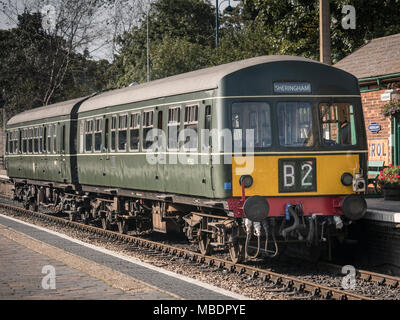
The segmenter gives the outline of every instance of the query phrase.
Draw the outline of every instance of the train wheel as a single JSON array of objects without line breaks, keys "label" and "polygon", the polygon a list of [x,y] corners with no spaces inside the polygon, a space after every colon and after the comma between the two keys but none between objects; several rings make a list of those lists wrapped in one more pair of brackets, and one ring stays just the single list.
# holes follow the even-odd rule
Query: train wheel
[{"label": "train wheel", "polygon": [[199,241],[198,242],[200,251],[202,255],[211,255],[212,253],[212,247],[210,244],[211,241],[210,236],[203,232],[201,232],[199,237]]},{"label": "train wheel", "polygon": [[235,240],[234,242],[229,245],[229,251],[232,262],[236,264],[236,263],[240,263],[244,261],[245,259],[245,250],[243,242],[239,240]]}]

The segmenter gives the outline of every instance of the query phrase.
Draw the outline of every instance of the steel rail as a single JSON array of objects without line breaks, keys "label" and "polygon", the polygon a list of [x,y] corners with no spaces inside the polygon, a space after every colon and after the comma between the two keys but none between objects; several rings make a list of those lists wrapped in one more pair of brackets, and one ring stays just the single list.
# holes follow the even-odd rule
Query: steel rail
[{"label": "steel rail", "polygon": [[[392,276],[388,275],[360,269],[356,269],[356,278],[359,279],[368,281],[372,282],[376,282],[382,285],[387,285],[393,288],[397,288],[398,286],[400,289],[400,277]],[[343,267],[343,266],[330,263],[326,262],[318,262],[318,266],[320,266],[327,269],[331,269],[336,271],[340,273]]]},{"label": "steel rail", "polygon": [[341,290],[324,286],[319,284],[263,269],[257,268],[242,264],[235,264],[231,261],[211,256],[205,256],[200,253],[181,248],[176,247],[129,235],[119,233],[114,231],[106,230],[96,227],[58,217],[29,210],[8,204],[0,203],[0,207],[17,213],[35,217],[47,222],[54,222],[84,231],[88,231],[105,236],[111,239],[120,240],[141,247],[188,259],[195,262],[204,263],[210,266],[216,266],[216,267],[241,274],[246,274],[253,278],[260,278],[265,281],[273,282],[277,285],[281,285],[288,290],[296,290],[296,292],[308,292],[325,299],[352,300],[376,300],[372,298]]}]

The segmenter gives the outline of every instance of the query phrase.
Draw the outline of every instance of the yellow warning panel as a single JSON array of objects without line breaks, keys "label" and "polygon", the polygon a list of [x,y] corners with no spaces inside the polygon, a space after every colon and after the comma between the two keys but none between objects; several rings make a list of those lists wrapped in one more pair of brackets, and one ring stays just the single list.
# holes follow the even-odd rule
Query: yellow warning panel
[{"label": "yellow warning panel", "polygon": [[246,196],[258,195],[267,196],[325,195],[352,194],[353,192],[352,186],[344,186],[341,182],[341,177],[343,173],[347,172],[353,175],[360,172],[359,159],[359,154],[322,155],[318,154],[310,155],[279,155],[267,156],[263,155],[247,156],[234,156],[232,160],[232,178],[233,196],[241,196],[241,187],[239,183],[240,176],[246,174],[251,175],[253,179],[252,187],[246,188]]}]

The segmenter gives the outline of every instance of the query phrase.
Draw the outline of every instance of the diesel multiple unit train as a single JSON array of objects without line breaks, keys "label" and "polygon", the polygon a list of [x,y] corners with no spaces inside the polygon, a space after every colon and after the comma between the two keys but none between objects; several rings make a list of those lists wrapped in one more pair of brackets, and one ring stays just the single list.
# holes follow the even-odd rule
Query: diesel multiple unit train
[{"label": "diesel multiple unit train", "polygon": [[8,175],[14,183],[15,198],[24,202],[26,207],[51,206],[69,215],[70,219],[99,224],[104,228],[117,228],[121,232],[151,230],[164,233],[181,232],[198,245],[202,254],[210,254],[215,248],[228,250],[234,262],[257,256],[261,252],[270,257],[277,256],[280,246],[292,243],[318,247],[344,237],[348,225],[365,214],[366,204],[363,196],[367,171],[367,144],[358,81],[354,76],[336,68],[304,58],[285,56],[262,56],[187,73],[120,89],[96,93],[90,96],[33,109],[14,116],[7,123],[6,163]]}]

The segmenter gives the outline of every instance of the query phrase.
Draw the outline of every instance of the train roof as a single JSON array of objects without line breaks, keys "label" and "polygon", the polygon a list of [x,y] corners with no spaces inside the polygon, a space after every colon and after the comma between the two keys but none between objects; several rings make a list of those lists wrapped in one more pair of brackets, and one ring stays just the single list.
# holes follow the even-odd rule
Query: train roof
[{"label": "train roof", "polygon": [[267,56],[262,56],[224,64],[217,66],[198,70],[161,79],[142,84],[104,92],[94,95],[89,98],[85,97],[79,98],[58,103],[29,110],[16,115],[7,122],[7,126],[20,123],[70,114],[74,106],[79,102],[83,101],[79,108],[79,113],[103,108],[111,106],[120,105],[163,97],[214,89],[218,88],[220,80],[227,75],[239,70],[258,65],[267,63],[287,61],[297,61],[321,64],[320,62],[302,57],[279,55],[271,55]]},{"label": "train roof", "polygon": [[271,55],[269,56],[262,56],[220,65],[214,67],[206,68],[165,78],[138,85],[110,91],[99,94],[89,99],[83,103],[79,109],[79,113],[100,109],[105,107],[143,101],[157,98],[215,89],[217,88],[221,79],[225,76],[236,71],[260,64],[282,61],[299,61],[316,63],[320,62],[301,57],[278,55]]},{"label": "train roof", "polygon": [[38,120],[46,118],[58,117],[59,116],[70,115],[73,108],[76,104],[88,97],[82,97],[74,99],[53,104],[32,109],[25,111],[14,116],[7,122],[7,125],[11,125],[25,122]]}]

